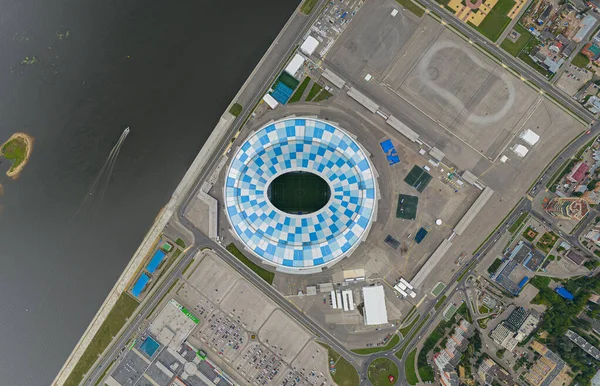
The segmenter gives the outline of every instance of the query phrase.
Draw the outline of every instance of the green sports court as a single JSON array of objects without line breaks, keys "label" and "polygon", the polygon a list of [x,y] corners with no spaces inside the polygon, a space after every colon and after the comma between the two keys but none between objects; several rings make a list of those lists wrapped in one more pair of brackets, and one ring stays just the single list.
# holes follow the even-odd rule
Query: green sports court
[{"label": "green sports court", "polygon": [[404,219],[413,220],[416,218],[417,209],[418,205],[418,197],[409,195],[400,194],[398,198],[398,204],[396,213],[396,217]]},{"label": "green sports court", "polygon": [[432,176],[428,173],[422,168],[415,165],[409,173],[404,180],[406,183],[416,189],[417,191],[422,192],[427,186],[432,179]]},{"label": "green sports court", "polygon": [[270,201],[276,208],[284,212],[292,214],[307,214],[317,211],[325,206],[329,200],[331,194],[329,186],[326,181],[319,176],[315,174],[307,172],[290,172],[281,175],[275,178],[270,185],[267,193]]}]

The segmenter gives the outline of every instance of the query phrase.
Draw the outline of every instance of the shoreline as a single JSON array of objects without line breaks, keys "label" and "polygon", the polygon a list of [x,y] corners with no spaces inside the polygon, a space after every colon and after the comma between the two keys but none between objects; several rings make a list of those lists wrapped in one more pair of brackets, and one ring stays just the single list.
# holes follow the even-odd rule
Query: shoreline
[{"label": "shoreline", "polygon": [[[6,173],[7,176],[13,179],[18,178],[20,174],[29,161],[32,151],[33,137],[29,135],[22,132],[18,132],[11,135],[11,137],[0,146],[0,153],[3,157],[12,162],[11,166]],[[23,160],[15,167],[14,165],[15,161],[7,157],[2,150],[6,145],[12,141],[21,139],[25,144],[25,156]]]}]

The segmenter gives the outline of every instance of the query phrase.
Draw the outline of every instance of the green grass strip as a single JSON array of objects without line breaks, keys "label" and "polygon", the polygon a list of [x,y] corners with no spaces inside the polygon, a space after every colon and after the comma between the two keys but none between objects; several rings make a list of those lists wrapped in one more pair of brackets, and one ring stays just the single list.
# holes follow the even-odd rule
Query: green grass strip
[{"label": "green grass strip", "polygon": [[317,95],[323,88],[322,86],[317,83],[314,83],[309,91],[309,92],[306,98],[306,101],[310,101],[317,96]]},{"label": "green grass strip", "polygon": [[416,347],[415,349],[408,354],[407,359],[405,363],[405,375],[408,383],[413,386],[417,384],[418,380],[415,369],[415,359],[417,351]]},{"label": "green grass strip", "polygon": [[294,103],[300,101],[311,79],[311,78],[307,76],[299,86],[289,100],[288,103]]},{"label": "green grass strip", "polygon": [[71,372],[64,385],[67,386],[78,386],[98,358],[106,349],[113,339],[119,332],[127,320],[135,310],[139,303],[125,292],[119,298],[93,338],[85,351]]},{"label": "green grass strip", "polygon": [[330,92],[324,89],[314,98],[313,102],[317,103],[327,99],[331,97],[332,95]]},{"label": "green grass strip", "polygon": [[513,224],[509,229],[509,232],[513,234],[519,230],[522,224],[526,219],[529,215],[526,211],[525,213],[521,214],[517,220]]},{"label": "green grass strip", "polygon": [[372,347],[366,348],[350,350],[353,352],[360,355],[366,355],[378,352],[385,351],[389,350],[396,346],[399,343],[400,339],[398,335],[394,335],[385,346]]},{"label": "green grass strip", "polygon": [[436,310],[438,310],[442,305],[447,298],[446,294],[445,296],[444,294],[438,301],[435,305],[434,308]]},{"label": "green grass strip", "polygon": [[311,13],[316,4],[317,4],[318,0],[305,0],[302,4],[300,9],[303,14],[308,15]]},{"label": "green grass strip", "polygon": [[256,273],[264,280],[269,284],[272,284],[274,277],[274,273],[267,270],[259,266],[250,260],[232,243],[227,245],[226,249],[243,263],[251,269]]},{"label": "green grass strip", "polygon": [[404,327],[399,330],[403,337],[405,337],[410,331],[414,325],[419,319],[420,315],[417,315],[409,325]]}]

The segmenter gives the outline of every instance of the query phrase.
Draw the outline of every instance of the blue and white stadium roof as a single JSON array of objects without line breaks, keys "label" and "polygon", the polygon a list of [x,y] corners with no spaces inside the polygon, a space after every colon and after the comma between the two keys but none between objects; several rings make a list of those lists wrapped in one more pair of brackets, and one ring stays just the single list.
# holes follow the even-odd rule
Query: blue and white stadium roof
[{"label": "blue and white stadium roof", "polygon": [[[352,137],[339,127],[319,119],[289,117],[266,125],[250,136],[237,151],[227,171],[224,195],[227,215],[232,226],[234,235],[253,253],[270,264],[290,271],[312,270],[325,266],[329,266],[351,253],[367,234],[376,215],[377,195],[376,173],[366,153]],[[273,206],[267,195],[269,185],[277,176],[294,171],[310,172],[320,176],[329,184],[331,195],[327,204],[321,209],[312,213],[299,215],[286,213]]]}]

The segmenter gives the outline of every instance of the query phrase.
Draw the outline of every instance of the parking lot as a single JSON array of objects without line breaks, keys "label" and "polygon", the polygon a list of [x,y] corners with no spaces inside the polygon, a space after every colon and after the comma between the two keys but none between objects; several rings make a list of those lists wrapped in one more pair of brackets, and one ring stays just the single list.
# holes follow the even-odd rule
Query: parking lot
[{"label": "parking lot", "polygon": [[[323,349],[316,353],[312,335],[296,322],[280,310],[267,298],[210,252],[203,252],[196,259],[196,263],[189,270],[182,286],[176,288],[177,297],[201,318],[201,322],[188,339],[191,344],[204,350],[209,354],[209,358],[243,384],[249,383],[256,385],[281,384],[292,385],[332,384],[328,370],[327,353]],[[208,294],[219,293],[214,299]],[[311,355],[305,353],[313,351]]]}]

